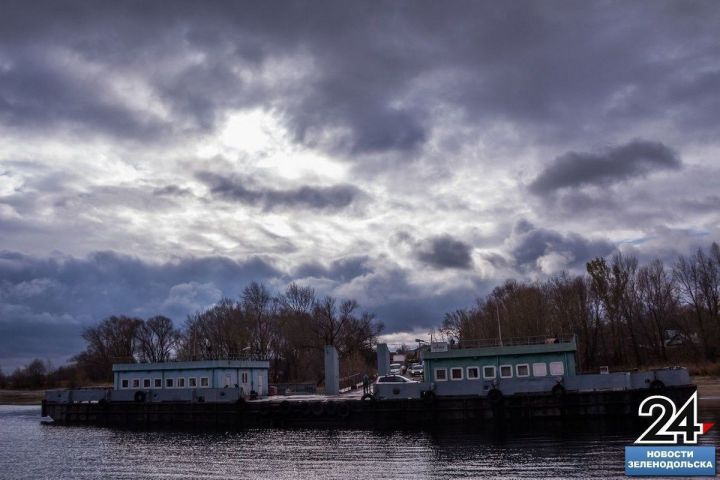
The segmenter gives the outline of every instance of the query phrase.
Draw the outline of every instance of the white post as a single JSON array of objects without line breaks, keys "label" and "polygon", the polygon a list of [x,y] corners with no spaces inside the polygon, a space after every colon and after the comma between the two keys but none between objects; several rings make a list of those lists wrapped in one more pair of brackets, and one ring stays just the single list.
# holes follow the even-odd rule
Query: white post
[{"label": "white post", "polygon": [[328,395],[335,395],[339,394],[339,362],[338,353],[334,346],[330,345],[325,345],[325,393]]}]

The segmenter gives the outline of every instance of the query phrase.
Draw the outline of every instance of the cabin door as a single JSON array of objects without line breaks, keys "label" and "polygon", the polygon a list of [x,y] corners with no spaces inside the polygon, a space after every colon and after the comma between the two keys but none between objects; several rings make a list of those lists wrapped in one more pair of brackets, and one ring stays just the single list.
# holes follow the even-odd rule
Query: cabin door
[{"label": "cabin door", "polygon": [[231,375],[230,373],[226,373],[225,376],[224,387],[227,388],[228,388],[232,386],[232,380]]},{"label": "cabin door", "polygon": [[239,380],[238,385],[246,395],[252,390],[250,380],[250,372],[247,370],[240,370],[239,375]]}]

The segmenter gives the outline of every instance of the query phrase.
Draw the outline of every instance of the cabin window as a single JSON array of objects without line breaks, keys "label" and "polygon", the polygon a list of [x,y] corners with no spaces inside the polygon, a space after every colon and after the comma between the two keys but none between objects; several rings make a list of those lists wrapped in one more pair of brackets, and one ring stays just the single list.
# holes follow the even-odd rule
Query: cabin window
[{"label": "cabin window", "polygon": [[435,376],[435,380],[438,381],[446,381],[447,379],[447,369],[441,368],[437,368],[434,370]]},{"label": "cabin window", "polygon": [[564,368],[564,364],[561,362],[550,362],[549,366],[550,368],[550,374],[554,376],[557,376],[564,375],[565,371]]},{"label": "cabin window", "polygon": [[154,381],[154,388],[162,388],[162,379],[160,378],[155,378]]},{"label": "cabin window", "polygon": [[488,379],[492,379],[496,378],[496,367],[494,366],[487,366],[483,367],[483,378]]},{"label": "cabin window", "polygon": [[174,386],[174,379],[172,378],[167,378],[166,381],[166,388],[173,388]]},{"label": "cabin window", "polygon": [[512,378],[512,366],[510,365],[501,365],[500,368],[500,377],[503,378]]},{"label": "cabin window", "polygon": [[132,382],[132,387],[135,388],[139,388],[140,386],[139,379],[133,379]]},{"label": "cabin window", "polygon": [[185,386],[185,378],[183,377],[179,377],[177,380],[177,387],[180,388],[184,388]]},{"label": "cabin window", "polygon": [[547,376],[547,365],[544,363],[533,363],[532,367],[533,371],[533,376],[536,377],[542,377]]},{"label": "cabin window", "polygon": [[462,380],[463,378],[463,369],[459,367],[453,367],[455,368],[451,368],[451,380]]},{"label": "cabin window", "polygon": [[479,378],[479,368],[477,367],[468,367],[467,370],[467,379],[471,379],[474,380]]},{"label": "cabin window", "polygon": [[520,365],[516,365],[516,373],[517,377],[528,377],[530,374],[529,369],[529,365],[527,364],[518,364]]},{"label": "cabin window", "polygon": [[200,380],[200,386],[203,387],[209,387],[209,378],[207,377],[201,377]]},{"label": "cabin window", "polygon": [[189,386],[190,388],[194,388],[197,387],[197,378],[193,377],[189,377],[191,378],[188,378]]},{"label": "cabin window", "polygon": [[150,388],[151,384],[151,383],[150,379],[147,378],[143,380],[143,388]]},{"label": "cabin window", "polygon": [[243,372],[241,375],[241,383],[246,384],[248,383],[248,374],[247,372]]},{"label": "cabin window", "polygon": [[121,388],[126,389],[129,387],[129,383],[128,379],[123,379],[121,382]]}]

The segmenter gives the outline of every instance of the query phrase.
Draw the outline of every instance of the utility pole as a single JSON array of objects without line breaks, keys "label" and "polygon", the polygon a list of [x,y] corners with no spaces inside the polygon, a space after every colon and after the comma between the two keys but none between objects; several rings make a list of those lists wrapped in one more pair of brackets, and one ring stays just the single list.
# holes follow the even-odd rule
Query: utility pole
[{"label": "utility pole", "polygon": [[[501,330],[501,326],[499,312],[498,302],[502,302],[502,300],[501,300],[497,298],[495,299],[496,313],[497,323],[498,329],[499,341],[499,345],[503,347],[502,335]],[[507,310],[505,306],[503,301],[503,305],[503,306],[505,310]]]}]

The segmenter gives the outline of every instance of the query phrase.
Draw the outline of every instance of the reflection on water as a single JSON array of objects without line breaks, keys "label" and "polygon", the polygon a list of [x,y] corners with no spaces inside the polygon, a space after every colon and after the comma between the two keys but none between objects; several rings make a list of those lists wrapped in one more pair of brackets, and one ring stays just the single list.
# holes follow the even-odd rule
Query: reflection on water
[{"label": "reflection on water", "polygon": [[[108,478],[300,478],[345,479],[357,477],[380,478],[623,478],[624,447],[634,441],[634,434],[613,428],[593,428],[593,432],[550,430],[531,433],[454,431],[431,432],[416,431],[390,432],[347,430],[260,430],[222,433],[160,432],[137,432],[85,427],[61,427],[40,424],[38,407],[0,406],[0,479]],[[720,403],[709,406],[701,401],[701,420],[720,421]],[[716,428],[703,438],[702,443],[718,444],[718,433]]]}]

